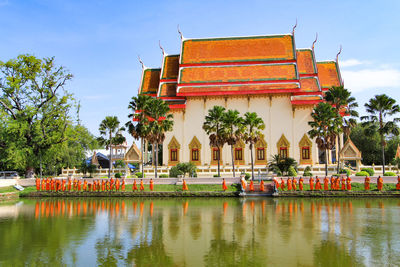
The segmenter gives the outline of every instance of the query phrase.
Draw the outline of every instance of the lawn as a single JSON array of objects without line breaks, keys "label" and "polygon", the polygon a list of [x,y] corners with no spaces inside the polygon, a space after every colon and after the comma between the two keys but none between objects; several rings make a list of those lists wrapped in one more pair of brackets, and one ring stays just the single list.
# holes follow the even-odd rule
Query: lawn
[{"label": "lawn", "polygon": [[[351,191],[365,191],[364,188],[364,183],[351,183],[352,189]],[[388,183],[383,185],[383,190],[381,191],[396,191],[396,184]],[[378,191],[376,183],[370,183],[370,191]],[[303,191],[311,190],[308,183],[303,185]],[[285,191],[287,191],[287,184],[285,184]],[[299,191],[299,187],[297,183],[297,191]],[[322,189],[324,187],[323,183],[322,185]],[[315,187],[315,182],[314,184],[314,189]],[[323,191],[325,190],[320,190]]]}]

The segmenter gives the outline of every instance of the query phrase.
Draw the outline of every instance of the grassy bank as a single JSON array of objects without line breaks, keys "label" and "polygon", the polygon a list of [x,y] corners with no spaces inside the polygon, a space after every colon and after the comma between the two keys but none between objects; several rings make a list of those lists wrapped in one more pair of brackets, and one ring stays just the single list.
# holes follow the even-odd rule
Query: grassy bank
[{"label": "grassy bank", "polygon": [[[362,183],[352,183],[351,185],[352,187],[351,192],[360,191],[365,191],[364,188],[364,184]],[[396,184],[389,184],[389,183],[383,185],[383,190],[381,191],[396,191]],[[372,184],[371,182],[370,187],[370,191],[374,191],[378,192],[376,183]],[[303,185],[303,191],[307,191],[310,190],[309,184],[308,183]],[[288,191],[287,190],[287,184],[285,184],[285,188],[284,192]],[[299,187],[297,183],[297,191],[299,191]],[[319,190],[320,192],[325,191],[323,190]],[[324,187],[323,183],[322,185],[322,189]],[[316,190],[314,190],[314,192],[319,192]],[[280,188],[279,191],[282,191]],[[314,183],[314,187],[315,189],[315,185]],[[330,184],[329,187],[330,189]]]}]

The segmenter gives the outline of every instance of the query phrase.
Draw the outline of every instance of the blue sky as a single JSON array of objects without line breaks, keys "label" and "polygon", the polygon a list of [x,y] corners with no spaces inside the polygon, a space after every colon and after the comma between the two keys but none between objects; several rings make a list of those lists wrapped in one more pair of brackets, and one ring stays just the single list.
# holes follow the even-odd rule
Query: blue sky
[{"label": "blue sky", "polygon": [[297,48],[310,47],[317,31],[319,36],[315,49],[317,60],[333,60],[341,44],[344,48],[339,61],[346,88],[352,90],[361,107],[375,94],[386,93],[400,101],[400,67],[399,38],[400,21],[398,16],[400,9],[400,1],[265,1],[222,1],[214,0],[192,1],[123,1],[95,0],[91,1],[27,0],[0,0],[0,18],[1,26],[0,59],[4,61],[23,53],[29,53],[41,57],[55,56],[58,64],[65,66],[74,74],[74,79],[67,87],[81,103],[81,120],[94,134],[98,134],[98,126],[103,118],[108,115],[117,115],[122,123],[126,123],[128,113],[127,106],[131,97],[136,95],[140,81],[141,67],[137,59],[139,54],[147,67],[159,67],[161,63],[161,52],[158,46],[159,39],[168,54],[180,52],[180,41],[176,26],[179,24],[183,35],[188,38],[277,34],[290,33],[297,17],[296,42]]}]

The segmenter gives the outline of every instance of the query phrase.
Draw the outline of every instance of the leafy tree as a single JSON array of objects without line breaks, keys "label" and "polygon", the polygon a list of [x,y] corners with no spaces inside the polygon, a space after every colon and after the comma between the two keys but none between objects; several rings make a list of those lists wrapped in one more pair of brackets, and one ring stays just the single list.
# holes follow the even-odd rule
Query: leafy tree
[{"label": "leafy tree", "polygon": [[363,126],[366,126],[365,134],[371,135],[375,132],[379,132],[381,147],[382,162],[383,168],[383,175],[385,172],[385,156],[386,136],[390,134],[399,135],[399,129],[396,123],[400,121],[399,118],[388,119],[387,117],[395,115],[400,112],[400,106],[396,104],[396,100],[384,94],[380,95],[377,95],[369,100],[365,105],[366,110],[370,115],[361,117],[361,120],[364,120]]},{"label": "leafy tree", "polygon": [[185,163],[178,163],[176,166],[177,169],[182,172],[182,173],[185,178],[186,174],[190,175],[196,173],[197,169],[196,165],[191,162],[187,162]]},{"label": "leafy tree", "polygon": [[64,87],[68,81],[72,79],[72,75],[63,66],[56,66],[54,57],[40,59],[30,55],[21,55],[6,62],[0,62],[0,129],[1,133],[0,148],[3,165],[12,166],[18,169],[25,169],[25,177],[32,177],[40,164],[40,158],[53,147],[66,141],[66,132],[70,118],[69,113],[72,106],[72,96],[65,91]]},{"label": "leafy tree", "polygon": [[308,133],[311,138],[316,138],[316,141],[318,148],[325,151],[325,175],[328,176],[328,167],[327,169],[328,161],[328,150],[330,150],[334,147],[337,135],[338,135],[339,129],[341,122],[340,116],[336,113],[335,109],[328,103],[319,103],[313,110],[311,114],[313,121],[308,122],[308,123],[312,129]]},{"label": "leafy tree", "polygon": [[149,133],[148,138],[149,142],[153,143],[153,147],[155,147],[155,178],[157,178],[157,172],[158,162],[159,154],[158,156],[159,145],[162,144],[165,139],[165,133],[173,129],[173,114],[168,114],[170,110],[168,103],[167,103],[161,99],[154,99],[154,97],[150,103],[149,114],[150,119],[149,124]]},{"label": "leafy tree", "polygon": [[218,177],[220,177],[220,163],[221,149],[225,143],[224,134],[223,120],[225,115],[225,108],[221,106],[215,106],[208,111],[208,115],[206,115],[205,120],[203,124],[203,129],[209,137],[211,147],[216,147],[218,151],[218,156],[217,160],[218,164]]},{"label": "leafy tree", "polygon": [[[125,125],[128,131],[136,140],[141,139],[141,170],[143,173],[144,165],[144,148],[145,146],[144,141],[148,138],[149,132],[149,123],[148,118],[150,106],[152,99],[149,95],[139,95],[136,97],[132,97],[132,101],[129,104],[128,108],[131,112],[127,117],[131,119]],[[135,125],[134,120],[136,123]]]},{"label": "leafy tree", "polygon": [[126,165],[124,161],[122,160],[116,160],[114,164],[114,167],[117,168],[124,168]]},{"label": "leafy tree", "polygon": [[249,144],[251,155],[252,180],[254,180],[254,166],[253,151],[253,147],[263,136],[262,132],[260,131],[265,129],[265,125],[263,120],[254,112],[246,112],[244,115],[244,127],[245,125],[244,137],[246,144]]},{"label": "leafy tree", "polygon": [[[347,137],[350,133],[351,130],[357,123],[354,117],[358,117],[358,113],[355,109],[358,105],[355,100],[355,98],[351,96],[351,92],[342,86],[338,87],[334,86],[328,90],[325,94],[325,100],[329,103],[333,105],[337,114],[341,120],[341,124],[339,128],[342,133]],[[342,137],[338,133],[338,152],[337,169],[337,173],[339,173],[340,167],[340,158],[341,142],[340,138]]]},{"label": "leafy tree", "polygon": [[113,167],[112,153],[112,149],[113,145],[115,145],[122,144],[125,140],[125,139],[120,132],[124,130],[124,128],[120,127],[120,123],[117,117],[115,116],[107,116],[101,123],[99,127],[99,132],[100,130],[101,137],[98,139],[101,144],[105,145],[107,149],[110,149],[110,160],[108,177],[110,178],[111,176],[111,171]]},{"label": "leafy tree", "polygon": [[239,116],[239,111],[235,110],[227,110],[224,115],[223,118],[223,125],[224,139],[229,146],[230,144],[231,148],[232,165],[233,173],[233,177],[235,177],[235,168],[234,151],[234,147],[237,143],[242,137],[245,129],[243,122],[243,118]]},{"label": "leafy tree", "polygon": [[295,159],[293,158],[287,157],[283,157],[278,154],[274,155],[273,155],[271,160],[268,163],[268,168],[270,171],[274,171],[278,170],[283,174],[287,174],[289,171],[290,166],[296,170],[297,168],[297,163]]}]

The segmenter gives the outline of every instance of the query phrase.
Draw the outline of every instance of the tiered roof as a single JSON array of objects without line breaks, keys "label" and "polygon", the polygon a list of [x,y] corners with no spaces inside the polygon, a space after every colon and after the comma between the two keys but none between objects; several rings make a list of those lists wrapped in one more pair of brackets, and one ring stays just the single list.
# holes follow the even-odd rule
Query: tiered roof
[{"label": "tiered roof", "polygon": [[139,92],[159,97],[169,102],[171,108],[185,108],[186,97],[198,96],[267,94],[284,93],[291,94],[291,101],[293,105],[313,105],[322,101],[323,91],[333,86],[342,85],[337,61],[321,62],[316,63],[313,49],[296,49],[293,33],[284,35],[194,39],[182,39],[181,55],[163,55],[162,69],[152,69],[144,68]]}]

